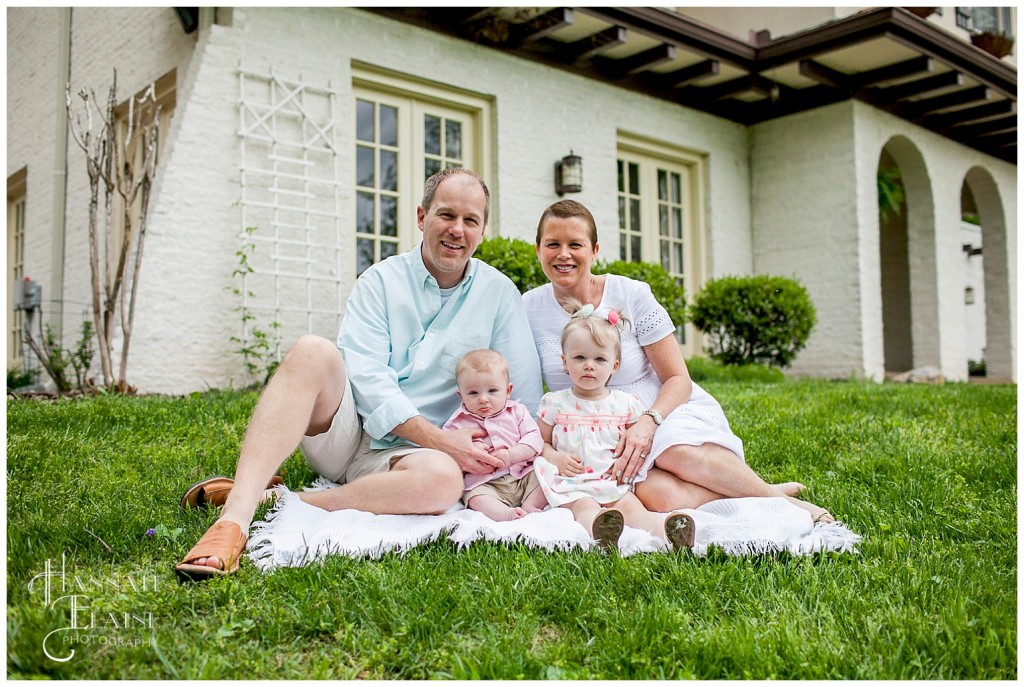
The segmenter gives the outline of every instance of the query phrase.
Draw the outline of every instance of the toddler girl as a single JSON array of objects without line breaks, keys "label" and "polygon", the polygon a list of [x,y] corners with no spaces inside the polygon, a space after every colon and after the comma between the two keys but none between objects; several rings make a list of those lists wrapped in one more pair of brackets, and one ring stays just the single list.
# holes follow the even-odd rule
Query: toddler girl
[{"label": "toddler girl", "polygon": [[616,548],[624,524],[647,530],[672,544],[673,548],[692,547],[694,534],[693,520],[687,514],[675,513],[667,517],[648,511],[632,492],[630,484],[620,484],[611,473],[615,461],[613,457],[621,433],[639,419],[644,410],[636,397],[623,391],[607,389],[607,384],[619,366],[621,353],[620,332],[625,323],[620,313],[613,310],[604,318],[594,316],[594,306],[571,302],[566,307],[573,315],[563,331],[561,341],[563,365],[573,384],[571,388],[545,394],[539,407],[538,423],[545,445],[540,457],[534,460],[535,473],[548,503],[553,507],[567,507],[603,548]]}]

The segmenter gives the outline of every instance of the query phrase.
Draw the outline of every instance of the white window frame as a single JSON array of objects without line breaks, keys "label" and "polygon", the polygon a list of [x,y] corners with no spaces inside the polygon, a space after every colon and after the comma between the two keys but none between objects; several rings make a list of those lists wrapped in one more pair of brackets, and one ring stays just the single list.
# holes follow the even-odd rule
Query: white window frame
[{"label": "white window frame", "polygon": [[[483,95],[433,82],[387,71],[369,65],[353,63],[352,130],[352,161],[353,191],[370,189],[354,186],[357,176],[355,151],[360,142],[356,137],[356,101],[361,100],[383,103],[398,108],[398,179],[397,208],[398,252],[408,251],[418,243],[420,235],[416,225],[416,210],[422,197],[424,177],[424,138],[422,122],[425,114],[440,114],[448,119],[455,119],[463,123],[462,165],[479,174],[487,183],[492,164],[492,100]],[[353,229],[353,247],[350,266],[353,275],[358,270],[356,243],[356,203],[352,202],[349,224]],[[496,209],[492,198],[489,224],[496,224]]]},{"label": "white window frame", "polygon": [[[681,173],[682,187],[684,262],[683,285],[689,302],[704,284],[707,275],[705,204],[704,182],[706,169],[705,157],[692,151],[646,137],[618,131],[616,163],[620,160],[639,164],[641,261],[661,265],[658,204],[657,172],[658,166]],[[685,357],[689,357],[701,354],[701,338],[698,330],[689,321],[683,326],[684,341],[679,345]],[[614,259],[620,259],[621,246]]]},{"label": "white window frame", "polygon": [[16,291],[15,285],[24,279],[27,195],[27,170],[24,168],[8,178],[7,203],[7,278],[8,282],[7,313],[8,320],[7,333],[7,369],[19,367],[23,364],[23,312],[15,308],[14,298]]}]

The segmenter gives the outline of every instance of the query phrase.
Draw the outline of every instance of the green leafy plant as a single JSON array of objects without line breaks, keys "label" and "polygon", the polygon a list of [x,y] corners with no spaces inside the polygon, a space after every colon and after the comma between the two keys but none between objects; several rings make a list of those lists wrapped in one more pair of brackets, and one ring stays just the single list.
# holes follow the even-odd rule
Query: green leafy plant
[{"label": "green leafy plant", "polygon": [[[508,276],[522,293],[548,282],[536,254],[534,243],[521,239],[502,237],[491,237],[483,241],[474,256],[489,264]],[[649,284],[656,299],[665,307],[674,323],[679,327],[686,319],[685,290],[669,273],[656,264],[619,261],[609,262],[597,261],[592,271],[597,274],[616,274],[632,278]]]},{"label": "green leafy plant", "polygon": [[[80,336],[73,351],[66,350],[57,339],[50,324],[45,324],[42,333],[42,340],[37,342],[27,327],[24,333],[26,342],[35,354],[43,367],[53,381],[58,393],[66,393],[74,389],[85,390],[93,386],[91,380],[85,377],[91,364],[94,354],[94,350],[92,342],[96,332],[92,321],[84,320],[82,326]],[[75,383],[71,382],[68,375],[69,366],[75,375]]]},{"label": "green leafy plant", "polygon": [[680,283],[659,265],[650,263],[643,263],[624,261],[619,260],[611,262],[598,261],[594,266],[593,271],[598,274],[614,274],[623,276],[647,283],[650,287],[655,298],[667,311],[673,323],[678,327],[685,323],[687,315],[685,290]]},{"label": "green leafy plant", "polygon": [[537,258],[534,244],[524,240],[499,236],[484,239],[473,256],[497,269],[511,279],[521,294],[543,284],[548,281]]},{"label": "green leafy plant", "polygon": [[877,190],[879,213],[883,222],[900,215],[905,198],[905,192],[899,167],[886,167],[878,170],[877,177]]},{"label": "green leafy plant", "polygon": [[783,367],[788,366],[805,345],[816,322],[816,311],[806,290],[795,280],[778,276],[756,275],[752,276],[728,276],[708,281],[697,296],[689,310],[692,323],[709,337],[706,348],[711,358],[730,365],[761,363]]},{"label": "green leafy plant", "polygon": [[273,373],[279,363],[276,357],[276,349],[280,334],[280,322],[275,320],[265,329],[255,324],[257,318],[247,303],[247,299],[254,297],[255,293],[245,286],[246,277],[255,271],[250,261],[251,254],[255,251],[256,245],[252,237],[258,228],[251,226],[245,229],[246,240],[236,252],[238,263],[232,274],[237,283],[230,288],[232,293],[242,301],[235,309],[241,317],[242,332],[240,336],[231,336],[230,341],[238,346],[234,351],[241,356],[247,374],[251,376],[261,375],[264,384]]},{"label": "green leafy plant", "polygon": [[33,370],[26,370],[18,366],[7,370],[7,386],[8,392],[32,385],[35,383],[38,377],[38,372]]}]

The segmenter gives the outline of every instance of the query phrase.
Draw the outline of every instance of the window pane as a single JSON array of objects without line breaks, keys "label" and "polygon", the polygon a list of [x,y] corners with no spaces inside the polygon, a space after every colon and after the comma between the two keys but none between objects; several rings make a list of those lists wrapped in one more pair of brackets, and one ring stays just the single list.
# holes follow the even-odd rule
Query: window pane
[{"label": "window pane", "polygon": [[374,103],[361,100],[357,100],[357,113],[356,117],[357,125],[357,140],[370,142],[374,142]]},{"label": "window pane", "polygon": [[397,191],[397,153],[390,151],[380,150],[380,175],[381,177],[380,188],[384,190]]},{"label": "window pane", "polygon": [[371,188],[375,187],[374,160],[374,149],[363,146],[357,146],[356,155],[357,153],[357,185]]},{"label": "window pane", "polygon": [[665,170],[658,169],[657,173],[658,181],[658,199],[663,201],[668,199],[668,187],[667,176]]},{"label": "window pane", "polygon": [[424,164],[424,179],[428,178],[434,174],[441,170],[441,164],[439,160],[435,159],[425,159]]},{"label": "window pane", "polygon": [[638,232],[641,230],[640,219],[641,219],[640,212],[640,199],[630,199],[629,203],[630,209],[629,216],[630,224],[629,229],[634,232]]},{"label": "window pane", "polygon": [[379,223],[381,235],[388,236],[397,237],[397,198],[382,195],[380,199],[380,221]]},{"label": "window pane", "polygon": [[659,213],[659,234],[662,236],[669,236],[668,215],[668,207],[659,203],[658,209]]},{"label": "window pane", "polygon": [[625,198],[621,196],[618,199],[618,206],[619,228],[624,230],[627,225],[626,222],[626,211]]},{"label": "window pane", "polygon": [[674,263],[675,261],[673,272],[677,274],[684,274],[685,272],[683,264],[683,243],[676,243],[674,246]]},{"label": "window pane", "polygon": [[372,234],[375,233],[374,220],[374,194],[362,192],[357,192],[357,218],[356,231],[360,233]]},{"label": "window pane", "polygon": [[362,273],[366,269],[374,263],[374,241],[370,239],[365,239],[359,238],[357,241],[357,275]]},{"label": "window pane", "polygon": [[440,118],[432,115],[424,115],[424,152],[428,154],[439,155],[441,152],[440,127]]},{"label": "window pane", "polygon": [[628,235],[624,232],[620,232],[620,242],[619,240],[620,254],[619,259],[623,261],[627,260],[627,247]]},{"label": "window pane", "polygon": [[618,193],[625,193],[624,168],[624,164],[622,160],[617,160],[617,167],[618,189]]},{"label": "window pane", "polygon": [[631,251],[630,260],[633,262],[641,262],[641,237],[637,235],[633,235],[631,238]]},{"label": "window pane", "polygon": [[629,194],[639,195],[639,182],[638,165],[635,163],[629,163]]},{"label": "window pane", "polygon": [[462,136],[461,123],[457,121],[447,120],[445,123],[445,142],[446,156],[451,158],[462,159]]},{"label": "window pane", "polygon": [[380,246],[380,259],[383,260],[388,257],[393,256],[397,254],[398,245],[399,244],[387,241],[381,241]]},{"label": "window pane", "polygon": [[660,241],[660,260],[662,268],[667,271],[671,271],[670,264],[670,251],[669,242],[665,241]]},{"label": "window pane", "polygon": [[682,218],[681,209],[677,207],[672,209],[672,236],[677,239],[682,239]]},{"label": "window pane", "polygon": [[383,105],[380,108],[380,144],[390,146],[398,146],[397,121],[397,108]]}]

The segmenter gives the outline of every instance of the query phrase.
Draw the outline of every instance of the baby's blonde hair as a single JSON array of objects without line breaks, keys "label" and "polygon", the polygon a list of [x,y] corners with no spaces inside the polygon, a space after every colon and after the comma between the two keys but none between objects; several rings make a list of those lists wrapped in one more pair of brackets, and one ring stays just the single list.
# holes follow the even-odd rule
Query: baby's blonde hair
[{"label": "baby's blonde hair", "polygon": [[456,365],[455,372],[456,384],[458,384],[462,375],[469,370],[480,372],[502,372],[507,383],[510,378],[510,370],[508,361],[501,353],[488,349],[476,349],[465,354]]},{"label": "baby's blonde hair", "polygon": [[[599,346],[605,346],[609,344],[609,336],[614,347],[616,359],[621,359],[621,332],[629,322],[620,311],[613,309],[604,317],[594,315],[592,307],[573,298],[567,298],[561,301],[563,308],[573,315],[563,330],[561,338],[561,345],[563,352],[569,333],[577,329],[586,329]],[[586,312],[589,307],[590,312]]]}]

